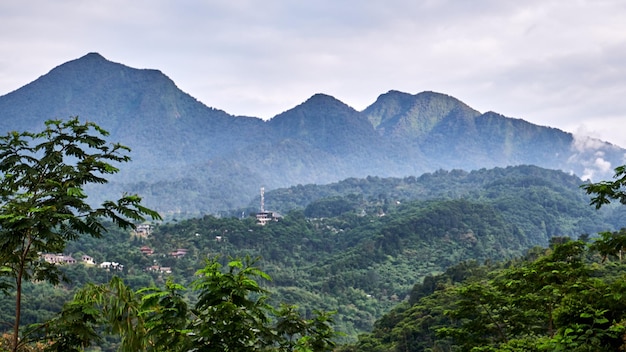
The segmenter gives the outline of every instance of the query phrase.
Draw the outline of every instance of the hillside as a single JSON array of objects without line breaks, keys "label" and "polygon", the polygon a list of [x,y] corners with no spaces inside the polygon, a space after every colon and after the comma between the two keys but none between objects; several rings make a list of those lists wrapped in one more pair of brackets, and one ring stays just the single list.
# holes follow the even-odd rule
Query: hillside
[{"label": "hillside", "polygon": [[[98,265],[69,265],[64,268],[73,282],[54,290],[37,284],[29,288],[27,322],[51,314],[47,306],[58,307],[77,284],[88,282],[103,282],[118,274],[133,287],[164,283],[170,276],[183,283],[190,281],[207,256],[219,256],[223,262],[232,256],[261,257],[260,265],[274,280],[263,284],[272,290],[274,300],[298,305],[304,313],[314,309],[337,310],[337,328],[348,334],[346,340],[354,340],[357,334],[370,330],[376,320],[410,295],[413,286],[425,277],[441,274],[450,266],[466,260],[482,262],[516,257],[532,246],[544,244],[556,236],[577,236],[624,227],[624,210],[619,207],[609,207],[599,212],[594,210],[573,177],[565,173],[526,166],[471,172],[438,172],[411,179],[353,179],[340,182],[335,194],[311,199],[303,208],[285,213],[280,221],[259,226],[253,217],[205,217],[157,224],[146,238],[115,230],[102,239],[83,238],[68,245],[65,252],[77,259],[87,254],[99,264],[106,261],[124,264],[122,272],[103,271]],[[268,202],[272,194],[290,193],[288,189],[268,192]],[[297,199],[308,188],[303,186],[290,189],[303,192],[294,195]],[[11,307],[2,306],[0,312],[11,313]],[[422,198],[411,198],[413,193],[422,193]],[[47,299],[45,305],[38,297]]]},{"label": "hillside", "polygon": [[[265,208],[280,212],[286,212],[292,209],[302,209],[306,215],[317,217],[337,216],[346,211],[365,211],[364,204],[370,204],[367,214],[383,214],[403,203],[418,200],[447,199],[466,199],[474,201],[484,202],[504,212],[507,220],[518,224],[525,237],[532,238],[531,243],[546,245],[552,236],[569,236],[574,238],[583,233],[596,233],[601,226],[595,210],[588,206],[588,198],[580,188],[582,181],[576,177],[562,172],[525,165],[515,167],[484,169],[468,172],[460,170],[447,171],[441,170],[416,177],[394,178],[369,177],[364,179],[353,178],[326,185],[302,185],[266,192],[265,197]],[[257,199],[247,208],[234,211],[232,215],[244,212],[254,212],[261,200]],[[625,223],[619,214],[615,214],[612,223],[612,227]],[[558,231],[553,224],[560,223]]]},{"label": "hillside", "polygon": [[[342,352],[362,352],[489,351],[621,351],[626,347],[624,341],[626,310],[623,300],[626,289],[624,282],[626,267],[617,253],[624,248],[602,249],[603,239],[598,242],[558,238],[547,248],[536,247],[521,257],[506,261],[481,264],[475,261],[464,262],[451,267],[442,274],[428,277],[414,286],[408,300],[399,304],[377,321],[371,333],[361,335],[357,343],[339,348]],[[626,233],[622,231],[612,233],[613,239],[623,239]]]},{"label": "hillside", "polygon": [[491,112],[481,113],[453,97],[433,92],[425,92],[413,95],[395,91],[385,93],[363,111],[357,111],[331,96],[317,93],[305,102],[266,121],[253,117],[233,116],[221,110],[209,107],[180,90],[171,79],[158,70],[132,68],[109,61],[97,53],[92,53],[63,64],[23,87],[0,97],[0,132],[41,130],[46,119],[76,116],[95,122],[111,133],[110,140],[132,147],[132,160],[106,188],[96,188],[94,202],[126,192],[139,193],[148,205],[168,216],[185,216],[219,212],[245,206],[257,195],[259,188],[273,189],[298,185],[330,183],[349,178],[413,176],[442,169],[474,170],[515,165],[530,164],[596,179],[611,178],[612,168],[623,162],[624,149],[597,140],[581,139],[554,128],[539,126]]}]

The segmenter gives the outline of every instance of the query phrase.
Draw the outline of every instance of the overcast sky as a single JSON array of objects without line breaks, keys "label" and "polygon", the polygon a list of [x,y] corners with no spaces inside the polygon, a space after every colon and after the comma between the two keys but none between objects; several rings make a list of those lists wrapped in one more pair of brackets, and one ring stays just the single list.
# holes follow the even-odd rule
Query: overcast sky
[{"label": "overcast sky", "polygon": [[268,119],[303,102],[315,93],[329,94],[358,110],[363,110],[381,94],[393,89],[413,94],[428,90],[452,95],[481,112],[492,111],[538,124],[598,138],[626,147],[626,1],[620,0],[314,0],[223,0],[126,0],[21,0],[0,2],[0,96],[15,90],[62,64],[91,52],[98,52],[109,60],[133,67],[158,69],[167,75],[182,89],[207,105],[235,115],[247,115]]}]

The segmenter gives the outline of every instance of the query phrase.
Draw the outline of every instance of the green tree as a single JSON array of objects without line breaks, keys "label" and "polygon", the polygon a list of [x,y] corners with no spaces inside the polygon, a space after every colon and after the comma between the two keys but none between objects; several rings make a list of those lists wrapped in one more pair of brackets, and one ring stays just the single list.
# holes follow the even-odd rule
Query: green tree
[{"label": "green tree", "polygon": [[614,200],[618,200],[622,204],[626,204],[626,165],[623,165],[615,168],[614,180],[610,181],[603,181],[596,183],[591,183],[583,185],[582,188],[588,193],[586,194],[594,195],[591,201],[591,205],[594,205],[598,209]]},{"label": "green tree", "polygon": [[335,334],[331,327],[332,321],[327,313],[319,312],[310,320],[302,318],[293,306],[283,306],[277,310],[267,303],[267,291],[260,287],[255,278],[270,280],[269,276],[255,266],[253,261],[246,257],[245,261],[235,260],[229,262],[226,273],[221,270],[221,264],[215,260],[208,261],[206,267],[198,271],[199,277],[192,286],[199,291],[198,301],[192,311],[195,318],[190,324],[193,331],[193,345],[199,351],[257,351],[261,350],[284,351],[330,351],[334,347],[333,338]]},{"label": "green tree", "polygon": [[229,261],[226,271],[216,259],[208,260],[205,267],[198,271],[199,278],[189,286],[198,294],[194,307],[189,307],[182,293],[186,290],[184,286],[168,281],[165,288],[150,287],[134,291],[117,278],[104,285],[88,285],[79,291],[56,318],[40,326],[38,330],[47,333],[39,337],[44,341],[52,341],[49,351],[78,351],[102,340],[101,330],[121,337],[120,351],[277,351],[321,352],[332,350],[335,345],[333,341],[336,335],[332,327],[331,313],[317,312],[309,319],[302,317],[295,306],[282,305],[277,309],[268,304],[265,289],[261,288],[256,279],[271,279],[248,259]]},{"label": "green tree", "polygon": [[617,257],[621,263],[622,262],[624,250],[626,249],[626,229],[622,228],[619,232],[611,232],[609,231],[600,233],[600,238],[598,238],[591,244],[590,248],[596,251],[601,254],[604,262],[610,257]]},{"label": "green tree", "polygon": [[47,120],[44,130],[38,133],[24,132],[12,132],[0,138],[0,263],[5,293],[10,289],[14,292],[15,304],[15,315],[10,350],[17,351],[19,347],[19,339],[23,282],[27,280],[48,281],[55,284],[64,278],[58,267],[40,259],[40,253],[62,253],[67,243],[84,235],[101,237],[105,231],[103,220],[109,219],[122,228],[134,227],[133,221],[143,221],[145,216],[160,220],[158,213],[140,205],[141,199],[135,195],[124,195],[116,201],[106,201],[98,207],[92,207],[88,202],[84,187],[89,184],[107,184],[106,176],[120,171],[113,163],[129,162],[128,148],[120,144],[110,144],[104,139],[109,133],[90,121],[82,123],[75,117],[67,121]]}]

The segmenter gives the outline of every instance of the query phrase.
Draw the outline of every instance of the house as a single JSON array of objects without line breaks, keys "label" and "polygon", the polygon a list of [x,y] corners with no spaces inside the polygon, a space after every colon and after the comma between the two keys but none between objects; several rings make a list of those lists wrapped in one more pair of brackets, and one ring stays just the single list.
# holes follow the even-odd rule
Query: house
[{"label": "house", "polygon": [[271,221],[278,221],[278,220],[283,217],[279,214],[275,212],[267,211],[262,211],[256,214],[256,220],[257,224],[262,225],[262,226],[266,224]]},{"label": "house", "polygon": [[105,269],[108,271],[111,270],[115,270],[122,271],[124,266],[122,264],[115,262],[111,262],[105,261],[99,265],[100,268]]},{"label": "house", "polygon": [[82,262],[88,264],[94,265],[95,263],[94,259],[91,257],[87,255],[83,255],[81,258]]},{"label": "house", "polygon": [[58,254],[44,253],[39,256],[43,259],[43,260],[49,263],[57,263],[58,259],[57,259],[59,255]]},{"label": "house", "polygon": [[72,257],[70,255],[66,255],[61,253],[54,254],[50,253],[44,253],[39,255],[41,256],[39,257],[43,258],[46,262],[54,264],[75,264],[76,260]]},{"label": "house", "polygon": [[170,253],[170,255],[176,258],[181,258],[185,256],[187,254],[188,250],[186,249],[177,249],[177,250]]},{"label": "house", "polygon": [[161,267],[157,265],[152,265],[154,266],[147,267],[145,270],[147,271],[163,273],[169,274],[172,272],[171,267]]},{"label": "house", "polygon": [[149,256],[153,254],[154,252],[150,247],[146,246],[142,246],[140,249],[140,252],[145,255]]},{"label": "house", "polygon": [[139,224],[141,225],[136,225],[136,227],[133,231],[134,235],[139,237],[146,238],[151,234],[152,229],[151,225],[147,224]]}]

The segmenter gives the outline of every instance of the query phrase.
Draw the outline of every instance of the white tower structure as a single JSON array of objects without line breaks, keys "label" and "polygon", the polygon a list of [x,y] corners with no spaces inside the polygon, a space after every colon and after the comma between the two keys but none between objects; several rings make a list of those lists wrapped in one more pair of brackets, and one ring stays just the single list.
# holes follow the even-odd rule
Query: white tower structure
[{"label": "white tower structure", "polygon": [[274,221],[278,220],[274,217],[274,213],[265,211],[264,202],[264,187],[261,187],[260,192],[261,192],[261,196],[260,205],[261,205],[260,212],[256,214],[257,223],[261,225],[265,225],[265,224],[270,221]]}]

